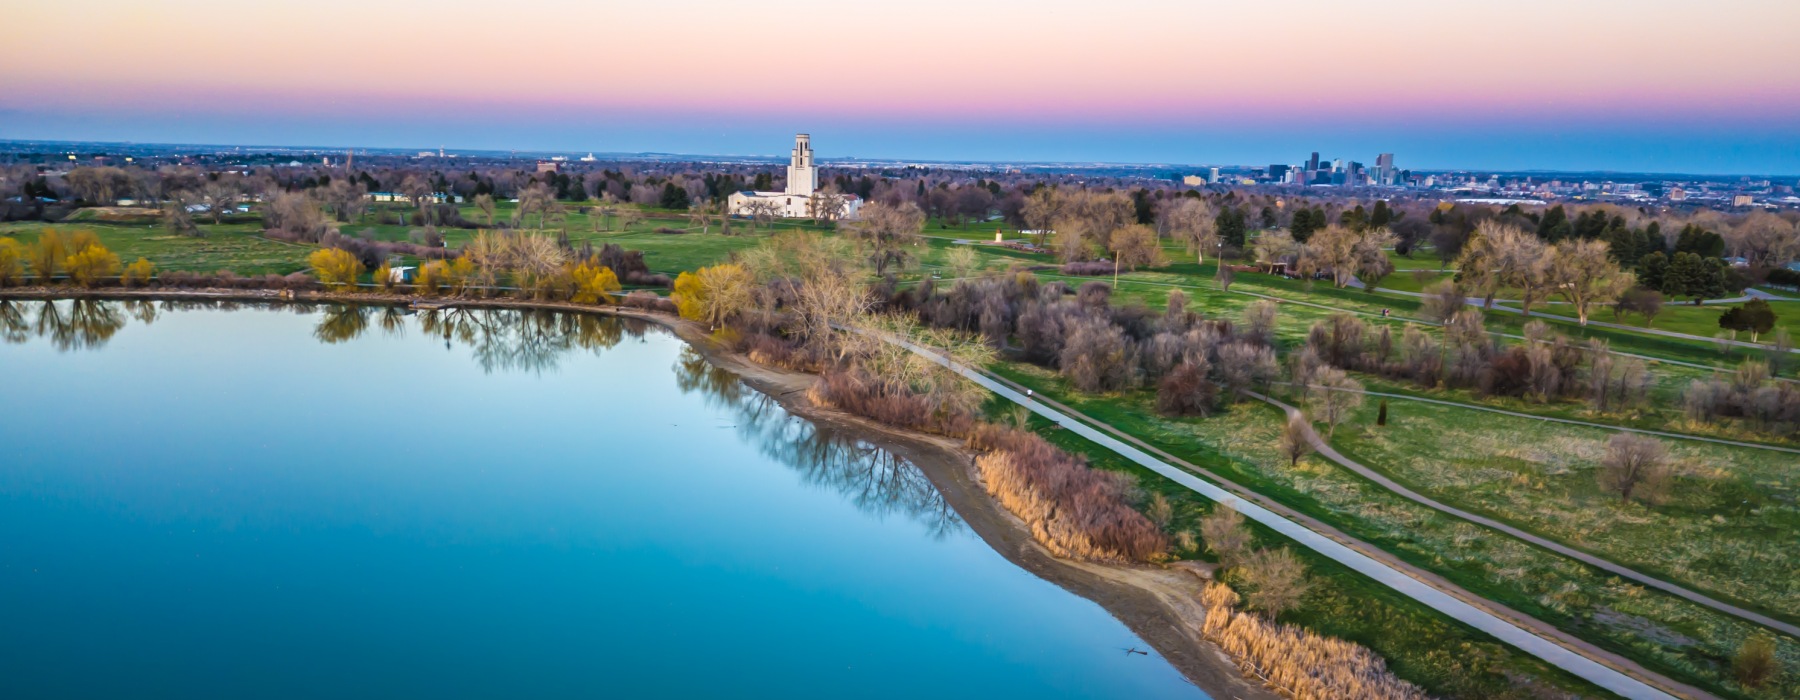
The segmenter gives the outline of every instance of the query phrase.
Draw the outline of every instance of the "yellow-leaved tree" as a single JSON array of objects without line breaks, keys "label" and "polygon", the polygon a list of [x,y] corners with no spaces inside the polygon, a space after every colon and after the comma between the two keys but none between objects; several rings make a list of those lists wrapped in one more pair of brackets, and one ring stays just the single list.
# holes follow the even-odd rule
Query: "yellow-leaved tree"
[{"label": "yellow-leaved tree", "polygon": [[707,322],[715,330],[731,317],[749,307],[753,300],[754,277],[744,265],[733,263],[724,264],[701,268],[692,273],[683,272],[676,279],[671,296],[681,316],[691,320]]},{"label": "yellow-leaved tree", "polygon": [[393,270],[391,264],[384,262],[372,273],[372,281],[376,283],[383,292],[391,292],[394,286],[393,279]]},{"label": "yellow-leaved tree", "polygon": [[571,271],[574,284],[573,302],[585,304],[615,303],[615,298],[612,293],[620,290],[621,286],[616,275],[610,268],[599,264],[597,258],[591,258],[575,266]]},{"label": "yellow-leaved tree", "polygon": [[699,275],[684,271],[679,274],[673,284],[670,298],[676,304],[679,315],[683,318],[698,321],[704,319],[704,293]]},{"label": "yellow-leaved tree", "polygon": [[31,251],[31,261],[33,274],[39,284],[48,284],[67,254],[67,250],[62,236],[55,229],[44,229],[39,235]]},{"label": "yellow-leaved tree", "polygon": [[474,262],[464,256],[456,259],[450,263],[448,283],[453,293],[459,295],[463,294],[477,273],[477,269]]},{"label": "yellow-leaved tree", "polygon": [[355,284],[357,276],[365,269],[356,256],[345,250],[331,248],[317,250],[308,256],[308,262],[320,282],[331,288],[339,289]]},{"label": "yellow-leaved tree", "polygon": [[714,328],[720,327],[733,316],[750,307],[753,301],[754,278],[744,266],[732,262],[699,269],[698,274],[701,290],[701,316]]},{"label": "yellow-leaved tree", "polygon": [[154,264],[146,258],[140,257],[138,261],[126,266],[121,281],[126,287],[134,287],[146,284],[150,281],[154,274]]},{"label": "yellow-leaved tree", "polygon": [[415,288],[418,293],[430,296],[435,296],[445,287],[449,285],[450,269],[450,264],[442,260],[432,260],[422,264],[415,279]]},{"label": "yellow-leaved tree", "polygon": [[15,239],[8,237],[0,237],[0,288],[16,285],[22,281],[24,252],[23,248]]},{"label": "yellow-leaved tree", "polygon": [[78,284],[88,287],[92,287],[104,278],[119,274],[121,267],[121,262],[118,256],[98,243],[89,243],[76,253],[67,257],[63,264],[70,277]]}]

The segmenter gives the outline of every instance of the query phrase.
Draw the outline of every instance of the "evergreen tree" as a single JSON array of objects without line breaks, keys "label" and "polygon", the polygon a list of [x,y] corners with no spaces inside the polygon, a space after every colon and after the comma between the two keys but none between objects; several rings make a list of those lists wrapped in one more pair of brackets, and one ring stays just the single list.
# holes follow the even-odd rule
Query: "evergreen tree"
[{"label": "evergreen tree", "polygon": [[1571,228],[1569,224],[1566,212],[1562,205],[1557,205],[1546,212],[1539,224],[1537,234],[1541,238],[1552,242],[1566,238]]},{"label": "evergreen tree", "polygon": [[666,209],[685,210],[690,206],[689,196],[684,188],[676,186],[672,181],[665,184],[660,197],[660,206]]},{"label": "evergreen tree", "polygon": [[1754,299],[1742,305],[1727,309],[1719,319],[1718,324],[1721,328],[1735,332],[1747,331],[1752,333],[1752,342],[1756,341],[1762,333],[1770,331],[1774,326],[1777,316],[1773,309],[1767,301],[1760,299]]},{"label": "evergreen tree", "polygon": [[1675,252],[1690,252],[1702,257],[1713,258],[1722,257],[1725,249],[1724,241],[1720,235],[1706,230],[1693,224],[1687,224],[1678,235],[1675,246]]},{"label": "evergreen tree", "polygon": [[1247,226],[1245,214],[1236,207],[1226,207],[1216,216],[1215,223],[1219,238],[1227,245],[1242,249],[1246,241]]},{"label": "evergreen tree", "polygon": [[1639,286],[1654,290],[1662,290],[1669,264],[1668,256],[1659,250],[1643,256],[1638,260],[1636,269]]},{"label": "evergreen tree", "polygon": [[1394,213],[1389,207],[1385,200],[1377,200],[1369,219],[1369,227],[1374,228],[1379,228],[1387,226],[1395,219]]},{"label": "evergreen tree", "polygon": [[1696,306],[1704,300],[1723,296],[1726,291],[1726,265],[1723,260],[1716,258],[1705,258],[1690,252],[1679,252],[1674,255],[1664,275],[1662,290],[1668,296],[1688,296]]},{"label": "evergreen tree", "polygon": [[1293,219],[1289,227],[1291,235],[1296,242],[1305,243],[1316,230],[1324,227],[1324,215],[1322,210],[1317,208],[1312,209],[1300,208],[1294,212]]}]

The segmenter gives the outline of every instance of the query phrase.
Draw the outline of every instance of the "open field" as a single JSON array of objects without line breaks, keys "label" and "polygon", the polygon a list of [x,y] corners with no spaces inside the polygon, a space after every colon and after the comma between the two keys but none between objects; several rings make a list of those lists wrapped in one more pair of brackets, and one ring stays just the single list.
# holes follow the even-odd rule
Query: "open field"
[{"label": "open field", "polygon": [[[1657,671],[1728,697],[1782,697],[1800,690],[1800,685],[1748,693],[1731,681],[1728,660],[1742,640],[1759,628],[1693,603],[1619,580],[1601,571],[1408,501],[1317,457],[1302,458],[1294,467],[1279,453],[1278,438],[1283,421],[1279,410],[1261,403],[1241,402],[1209,418],[1171,419],[1155,414],[1152,393],[1140,390],[1120,395],[1085,395],[1074,391],[1056,374],[1030,365],[1003,363],[991,369],[1190,462],[1206,465],[1239,483],[1359,537],[1477,593],[1555,625],[1598,646],[1624,654]],[[1784,639],[1783,656],[1800,658],[1800,644]],[[1364,423],[1339,428],[1340,439]]]},{"label": "open field", "polygon": [[1390,402],[1387,428],[1374,427],[1376,402],[1368,400],[1351,420],[1359,427],[1338,432],[1332,443],[1346,455],[1435,498],[1466,509],[1488,515],[1643,571],[1735,600],[1774,615],[1800,609],[1800,581],[1783,574],[1800,568],[1800,540],[1786,536],[1800,530],[1800,454],[1664,439],[1679,475],[1666,501],[1654,508],[1625,503],[1600,488],[1595,474],[1612,431],[1439,406]]},{"label": "open field", "polygon": [[[1359,643],[1381,655],[1395,674],[1422,687],[1435,696],[1449,698],[1492,698],[1541,696],[1546,693],[1569,692],[1591,695],[1601,692],[1525,654],[1498,643],[1324,557],[1286,542],[1279,534],[1251,524],[1258,546],[1289,546],[1306,564],[1315,584],[1299,608],[1283,615],[1283,620],[1299,624],[1318,633]],[[1083,456],[1096,468],[1130,475],[1145,493],[1159,493],[1173,505],[1172,530],[1195,529],[1200,518],[1216,506],[1210,501],[1069,431],[1057,430],[1043,418],[1033,417],[1029,427],[1063,449]],[[1211,561],[1214,557],[1202,551],[1178,552],[1182,558]],[[1220,466],[1227,458],[1216,455],[1197,463]]]}]

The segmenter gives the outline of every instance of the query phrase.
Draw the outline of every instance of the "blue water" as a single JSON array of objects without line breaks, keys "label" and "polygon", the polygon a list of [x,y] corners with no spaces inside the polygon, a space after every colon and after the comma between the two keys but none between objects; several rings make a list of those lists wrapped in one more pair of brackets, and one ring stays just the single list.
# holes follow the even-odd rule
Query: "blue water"
[{"label": "blue water", "polygon": [[418,315],[310,307],[229,309],[59,302],[0,305],[0,623],[0,698],[634,697],[1199,697],[1161,658],[1123,654],[1121,647],[1149,647],[1101,608],[1011,565],[967,529],[911,464],[871,445],[800,420],[701,360],[666,331],[613,320],[516,313]]}]

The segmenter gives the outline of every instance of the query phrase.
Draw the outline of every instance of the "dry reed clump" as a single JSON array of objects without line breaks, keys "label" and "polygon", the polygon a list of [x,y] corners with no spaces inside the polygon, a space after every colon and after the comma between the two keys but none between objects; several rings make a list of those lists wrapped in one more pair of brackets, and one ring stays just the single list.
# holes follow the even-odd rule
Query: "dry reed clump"
[{"label": "dry reed clump", "polygon": [[1225,584],[1209,583],[1201,594],[1206,613],[1201,635],[1219,645],[1237,664],[1242,672],[1260,678],[1267,686],[1294,700],[1326,700],[1342,698],[1424,700],[1428,697],[1420,688],[1398,678],[1388,671],[1382,658],[1365,647],[1334,638],[1320,636],[1295,625],[1273,622],[1259,615],[1238,611],[1239,596]]},{"label": "dry reed clump", "polygon": [[[889,425],[957,437],[968,435],[976,427],[973,416],[934,407],[927,396],[889,388],[886,384],[878,382],[859,369],[840,369],[824,372],[809,390],[808,397],[817,404],[829,406]],[[757,349],[750,350],[752,359],[759,362]]]},{"label": "dry reed clump", "polygon": [[1036,435],[994,425],[982,425],[971,437],[971,444],[988,451],[975,462],[986,489],[1008,510],[1029,524],[1036,539],[1057,556],[1101,562],[1141,562],[1165,559],[1170,544],[1163,532],[1127,502],[1128,485],[1121,476],[1091,469],[1080,458],[1062,451]]}]

